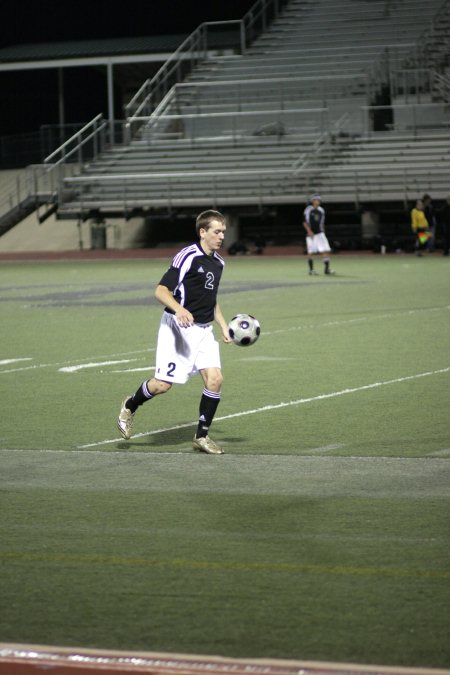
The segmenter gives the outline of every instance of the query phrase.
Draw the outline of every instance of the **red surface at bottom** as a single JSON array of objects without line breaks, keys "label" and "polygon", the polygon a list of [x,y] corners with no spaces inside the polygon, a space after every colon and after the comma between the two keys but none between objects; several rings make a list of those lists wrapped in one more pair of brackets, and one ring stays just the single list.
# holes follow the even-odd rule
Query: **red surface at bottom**
[{"label": "red surface at bottom", "polygon": [[158,675],[247,675],[450,675],[450,670],[401,667],[367,666],[356,664],[341,664],[265,659],[235,659],[216,657],[136,652],[118,652],[89,649],[73,649],[30,645],[0,644],[0,675],[36,675],[44,673],[51,675],[96,675],[100,673],[115,675],[119,674],[142,673]]}]

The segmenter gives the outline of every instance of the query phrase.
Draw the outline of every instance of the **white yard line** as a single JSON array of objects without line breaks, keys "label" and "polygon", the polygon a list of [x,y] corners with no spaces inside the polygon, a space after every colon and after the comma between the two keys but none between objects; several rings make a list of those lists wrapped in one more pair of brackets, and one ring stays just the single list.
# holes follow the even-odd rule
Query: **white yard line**
[{"label": "white yard line", "polygon": [[[450,305],[443,305],[436,307],[417,309],[371,316],[366,316],[345,320],[311,324],[303,324],[299,325],[272,331],[263,331],[263,336],[277,335],[281,333],[311,329],[349,325],[369,321],[391,319],[400,316],[414,315],[420,313],[441,311],[450,309]],[[4,374],[24,371],[36,369],[53,367],[57,368],[74,365],[74,358],[66,361],[58,363],[45,363],[37,364],[10,369],[0,370],[0,375]],[[91,362],[94,359],[104,359],[102,358],[114,359],[117,357],[151,352],[155,352],[155,348],[150,348],[133,351],[98,355],[78,359],[78,362],[87,361]],[[0,361],[0,365],[6,365],[5,362]],[[13,359],[18,361],[23,359]]]},{"label": "white yard line", "polygon": [[[369,384],[320,395],[276,404],[272,404],[253,409],[238,412],[215,418],[216,422],[278,409],[323,400],[335,398],[341,396],[358,392],[377,388],[388,385],[406,382],[421,378],[450,372],[450,366],[437,370],[424,372],[402,377]],[[136,434],[131,437],[133,439],[150,436],[166,432],[194,426],[197,422],[196,421]],[[80,449],[90,448],[113,443],[117,443],[121,439],[117,438],[76,446]]]},{"label": "white yard line", "polygon": [[440,311],[450,309],[450,305],[444,305],[442,306],[410,310],[406,310],[401,312],[396,312],[379,315],[358,317],[346,320],[337,320],[319,324],[305,324],[297,326],[294,326],[273,331],[264,331],[263,335],[265,336],[294,331],[309,329],[316,329],[320,328],[340,326],[369,321],[376,320],[390,319],[401,316],[412,316],[419,313]]},{"label": "white yard line", "polygon": [[450,448],[440,450],[436,450],[430,453],[427,453],[426,457],[446,457],[450,456]]},{"label": "white yard line", "polygon": [[155,366],[146,366],[144,367],[132,368],[115,370],[109,371],[112,373],[122,373],[141,372],[148,372],[154,370],[155,370]]},{"label": "white yard line", "polygon": [[121,359],[123,360],[118,360],[98,362],[93,362],[81,364],[59,368],[58,372],[72,373],[78,371],[82,369],[93,368],[99,367],[107,365],[115,365],[123,363],[130,363],[139,359]]},{"label": "white yard line", "polygon": [[319,453],[326,452],[345,447],[345,444],[341,443],[337,443],[333,444],[330,444],[325,446],[313,448],[309,449],[308,452],[313,453]]},{"label": "white yard line", "polygon": [[[0,370],[0,374],[12,373],[42,368],[55,367],[53,368],[63,367],[74,363],[74,358],[66,361],[57,363],[43,363],[17,368],[4,370]],[[109,358],[109,359],[121,356],[126,356],[136,354],[140,354],[154,352],[156,348],[148,348],[146,349],[136,350],[127,352],[123,352],[112,354],[106,354],[79,358],[77,362],[84,361],[90,361],[93,359]]]}]

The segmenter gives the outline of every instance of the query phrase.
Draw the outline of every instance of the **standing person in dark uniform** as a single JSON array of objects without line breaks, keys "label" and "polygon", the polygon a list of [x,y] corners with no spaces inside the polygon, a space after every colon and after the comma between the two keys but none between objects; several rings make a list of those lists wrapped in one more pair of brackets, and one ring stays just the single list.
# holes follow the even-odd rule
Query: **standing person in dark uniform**
[{"label": "standing person in dark uniform", "polygon": [[427,245],[427,250],[430,252],[434,252],[435,246],[436,220],[431,195],[425,194],[422,199],[424,207],[424,211],[426,219],[428,223],[428,228],[430,236]]},{"label": "standing person in dark uniform", "polygon": [[303,225],[307,234],[306,241],[308,258],[309,274],[313,275],[318,273],[314,270],[314,255],[321,254],[324,264],[324,274],[335,274],[330,268],[330,255],[331,249],[327,238],[325,234],[325,211],[321,204],[321,197],[318,195],[312,195],[310,199],[310,203],[304,211]]},{"label": "standing person in dark uniform", "polygon": [[207,435],[220,401],[222,378],[219,344],[214,337],[211,323],[214,319],[220,327],[223,342],[230,343],[228,326],[217,302],[217,294],[225,260],[217,252],[222,246],[226,227],[224,216],[217,211],[209,210],[200,214],[196,220],[196,230],[200,241],[184,248],[173,258],[170,268],[163,276],[155,292],[155,297],[166,307],[161,319],[157,342],[155,376],[142,384],[136,392],[123,401],[118,419],[118,429],[125,439],[130,438],[135,414],[138,407],[158,395],[166,393],[174,383],[182,384],[199,371],[202,377],[204,386],[200,402],[198,427],[193,440],[194,449],[211,454],[222,454],[223,450]]},{"label": "standing person in dark uniform", "polygon": [[440,223],[442,227],[443,241],[443,256],[449,256],[450,238],[450,196],[448,196],[446,202],[440,212]]}]

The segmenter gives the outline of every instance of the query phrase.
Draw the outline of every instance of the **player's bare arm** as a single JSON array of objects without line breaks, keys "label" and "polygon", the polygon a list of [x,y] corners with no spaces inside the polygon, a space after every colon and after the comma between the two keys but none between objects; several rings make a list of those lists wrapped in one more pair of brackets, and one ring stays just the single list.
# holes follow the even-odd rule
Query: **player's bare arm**
[{"label": "player's bare arm", "polygon": [[219,304],[216,304],[215,309],[214,316],[215,320],[221,328],[222,334],[223,342],[228,343],[233,342],[229,335],[228,325],[224,317],[220,308]]},{"label": "player's bare arm", "polygon": [[184,307],[177,302],[173,296],[172,292],[166,286],[158,285],[155,291],[155,297],[160,303],[174,311],[176,319],[179,325],[183,327],[187,327],[193,325],[194,321],[192,314]]},{"label": "player's bare arm", "polygon": [[308,222],[304,221],[303,224],[305,231],[306,229],[307,234],[309,237],[313,237],[314,235],[311,229],[307,223]]}]

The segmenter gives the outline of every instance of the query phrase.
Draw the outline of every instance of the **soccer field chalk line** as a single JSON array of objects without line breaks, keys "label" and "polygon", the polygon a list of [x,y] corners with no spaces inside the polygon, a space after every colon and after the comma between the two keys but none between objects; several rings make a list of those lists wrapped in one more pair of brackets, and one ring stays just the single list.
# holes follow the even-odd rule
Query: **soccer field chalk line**
[{"label": "soccer field chalk line", "polygon": [[[322,400],[330,399],[345,395],[378,388],[384,386],[391,385],[435,375],[443,374],[450,372],[450,366],[448,367],[393,379],[378,382],[319,395],[276,404],[271,404],[257,408],[241,411],[216,418],[215,422],[274,410]],[[194,426],[197,422],[191,422],[154,430],[133,435],[132,439],[140,438]],[[85,449],[118,442],[119,438],[115,438],[81,445],[76,449]]]},{"label": "soccer field chalk line", "polygon": [[0,643],[0,675],[11,675],[50,670],[60,675],[83,675],[97,670],[107,675],[115,673],[139,673],[155,675],[173,675],[177,673],[184,675],[200,675],[206,673],[213,675],[450,675],[450,670],[418,667],[367,665],[355,663],[337,663],[318,661],[305,661],[269,658],[234,658],[217,656],[153,652],[108,650],[28,644]]},{"label": "soccer field chalk line", "polygon": [[274,330],[272,331],[264,331],[264,336],[270,336],[282,333],[308,329],[312,329],[342,326],[377,320],[390,319],[401,316],[412,316],[419,313],[428,312],[433,312],[450,309],[450,305],[443,305],[441,306],[406,310],[398,312],[393,312],[382,314],[376,314],[372,316],[368,316],[356,317],[352,319],[339,320],[335,320],[320,324],[307,324]]},{"label": "soccer field chalk line", "polygon": [[[19,372],[33,370],[43,368],[60,367],[64,367],[74,363],[75,359],[70,359],[64,362],[48,363],[39,363],[15,368],[11,368],[4,370],[0,370],[0,374],[14,373]],[[120,356],[125,356],[146,353],[155,351],[155,348],[145,348],[147,349],[134,350],[134,351],[103,355],[85,357],[81,357],[76,360],[77,365],[81,362],[88,361],[90,362],[94,359],[116,358]],[[16,361],[33,360],[32,356],[27,358],[15,359],[8,359],[11,363]],[[6,365],[6,360],[0,361],[0,365]]]},{"label": "soccer field chalk line", "polygon": [[71,373],[76,372],[83,369],[95,368],[107,365],[115,365],[128,363],[139,360],[135,358],[133,359],[129,359],[113,360],[98,362],[90,362],[71,366],[67,366],[59,368],[59,372]]},{"label": "soccer field chalk line", "polygon": [[[272,331],[264,331],[264,336],[272,336],[283,333],[308,329],[316,329],[357,324],[363,322],[376,320],[391,319],[397,316],[414,315],[418,313],[429,312],[435,312],[450,309],[450,305],[443,305],[441,306],[414,309],[370,316],[356,317],[352,319],[338,320],[321,323],[306,324],[284,328]],[[78,358],[74,364],[75,359],[71,359],[63,362],[51,363],[41,363],[12,368],[0,369],[0,374],[6,374],[53,367],[61,369],[60,367],[70,367],[64,372],[76,372],[81,369],[81,365],[77,368],[74,366],[86,361],[92,362],[95,359],[114,359],[121,356],[125,356],[147,352],[155,352],[155,347],[133,351]],[[7,361],[12,363],[17,361],[32,360],[32,356],[26,358],[0,361],[0,366],[7,365]],[[101,367],[101,363],[85,366],[88,367]]]}]

